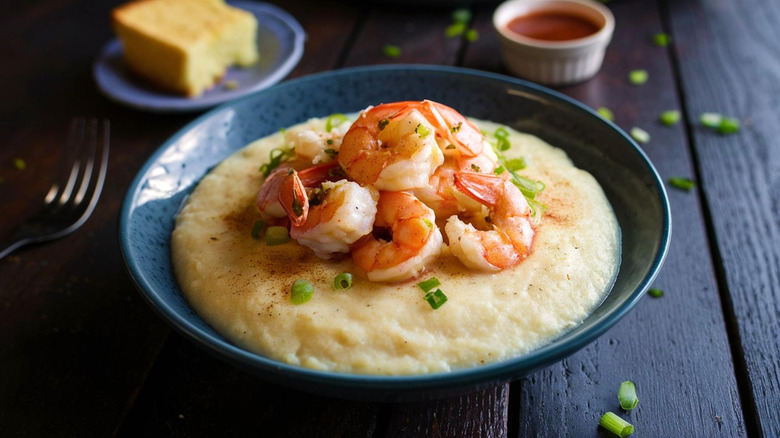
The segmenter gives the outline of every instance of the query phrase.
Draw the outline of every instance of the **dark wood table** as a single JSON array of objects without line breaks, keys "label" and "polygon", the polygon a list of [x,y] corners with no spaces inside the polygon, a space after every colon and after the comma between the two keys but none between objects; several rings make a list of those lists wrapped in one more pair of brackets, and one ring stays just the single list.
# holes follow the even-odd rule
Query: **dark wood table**
[{"label": "dark wood table", "polygon": [[[618,411],[616,392],[621,380],[636,381],[640,406],[624,416],[636,426],[636,437],[780,436],[780,132],[780,8],[775,0],[619,0],[608,4],[617,17],[616,32],[601,72],[591,81],[559,90],[593,107],[607,106],[614,111],[617,124],[627,130],[636,125],[652,134],[645,148],[664,179],[680,175],[698,181],[690,193],[670,188],[674,227],[670,253],[655,285],[666,293],[662,298],[646,298],[613,329],[573,356],[517,381],[479,392],[428,402],[393,404],[354,402],[297,392],[254,378],[206,354],[173,331],[140,299],[125,271],[116,239],[118,210],[131,180],[148,156],[195,115],[154,115],[122,107],[101,96],[92,80],[91,65],[103,44],[113,37],[107,16],[118,1],[9,1],[0,16],[0,52],[5,60],[0,70],[0,234],[6,234],[38,205],[53,178],[70,118],[89,114],[112,120],[112,144],[107,185],[96,210],[85,226],[65,239],[19,251],[0,262],[0,436],[471,436],[609,436],[596,425],[604,411]],[[481,37],[474,42],[444,36],[454,7],[380,4],[277,0],[300,21],[308,34],[304,57],[289,78],[350,66],[395,63],[442,64],[505,73],[491,26],[492,5],[478,2],[471,25]],[[724,136],[699,125],[699,113],[718,112],[742,120],[740,132]],[[679,108],[683,121],[671,128],[657,123],[660,111]],[[633,69],[647,69],[650,78],[644,86],[630,85],[627,75]],[[651,35],[660,32],[672,34],[673,43],[665,48],[652,45]],[[383,44],[399,45],[403,54],[395,60],[383,56]],[[15,157],[27,162],[25,171],[13,167]]]}]

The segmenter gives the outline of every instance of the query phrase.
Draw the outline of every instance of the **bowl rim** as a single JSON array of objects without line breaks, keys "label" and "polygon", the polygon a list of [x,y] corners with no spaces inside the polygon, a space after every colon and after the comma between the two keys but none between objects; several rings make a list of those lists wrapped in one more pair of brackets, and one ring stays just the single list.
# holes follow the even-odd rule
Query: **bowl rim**
[{"label": "bowl rim", "polygon": [[[668,197],[660,176],[642,149],[621,129],[582,103],[555,91],[533,83],[499,74],[458,67],[404,64],[347,68],[314,74],[290,80],[223,104],[199,116],[180,129],[155,150],[139,170],[128,188],[120,212],[118,231],[121,254],[128,274],[141,295],[161,317],[187,338],[216,356],[263,373],[266,379],[276,376],[294,380],[300,383],[316,383],[334,388],[357,389],[366,392],[377,390],[397,392],[427,390],[440,390],[450,387],[468,386],[488,382],[509,381],[543,365],[556,362],[589,344],[613,326],[638,303],[657,275],[667,254],[671,236],[671,215]],[[652,175],[661,201],[663,218],[662,236],[655,251],[655,256],[647,274],[624,302],[607,312],[577,336],[558,343],[559,338],[542,347],[512,358],[480,366],[427,374],[403,375],[377,375],[322,371],[284,363],[245,350],[202,330],[189,321],[161,298],[151,283],[148,275],[140,270],[129,236],[136,199],[149,170],[170,147],[206,120],[247,100],[260,99],[264,93],[295,88],[301,84],[345,76],[378,73],[407,73],[411,71],[434,74],[447,74],[501,82],[516,88],[524,88],[546,95],[591,115],[617,132],[631,147]],[[332,396],[352,398],[349,394],[336,393]]]},{"label": "bowl rim", "polygon": [[[566,50],[581,48],[602,44],[606,45],[611,39],[615,25],[614,15],[606,6],[593,0],[508,0],[499,5],[493,13],[492,24],[496,32],[508,43],[551,51]],[[512,13],[517,7],[526,4],[533,4],[535,9],[544,9],[546,5],[561,4],[569,3],[578,5],[596,12],[604,19],[604,25],[596,32],[585,37],[561,41],[549,41],[523,36],[507,30],[505,25],[512,20],[500,20],[502,15],[518,16]]]}]

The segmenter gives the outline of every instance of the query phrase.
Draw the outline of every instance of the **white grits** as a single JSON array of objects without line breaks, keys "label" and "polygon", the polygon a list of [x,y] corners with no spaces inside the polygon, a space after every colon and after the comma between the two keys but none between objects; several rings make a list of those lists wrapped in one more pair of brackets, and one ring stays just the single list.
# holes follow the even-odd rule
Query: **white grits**
[{"label": "white grits", "polygon": [[[512,149],[504,154],[509,158],[523,156],[529,165],[519,174],[546,183],[546,189],[536,197],[548,207],[537,232],[531,256],[515,267],[493,274],[472,272],[446,252],[418,278],[398,284],[369,283],[351,260],[323,261],[295,242],[271,247],[249,236],[254,222],[260,218],[254,200],[263,178],[258,169],[268,158],[270,149],[284,145],[281,133],[254,142],[225,160],[202,179],[178,217],[171,241],[175,272],[186,298],[201,317],[236,345],[283,362],[321,370],[368,374],[421,374],[471,367],[517,356],[543,346],[581,322],[605,297],[617,272],[620,247],[618,224],[601,188],[591,175],[574,167],[564,152],[532,136],[509,130]],[[449,300],[440,309],[432,310],[415,283],[436,276]],[[314,283],[315,296],[304,305],[291,304],[289,288],[297,277]],[[335,292],[330,284],[340,272],[352,272],[355,277],[352,288]],[[499,125],[474,120],[483,131],[493,132]],[[324,121],[310,121],[311,126],[323,126]]]}]

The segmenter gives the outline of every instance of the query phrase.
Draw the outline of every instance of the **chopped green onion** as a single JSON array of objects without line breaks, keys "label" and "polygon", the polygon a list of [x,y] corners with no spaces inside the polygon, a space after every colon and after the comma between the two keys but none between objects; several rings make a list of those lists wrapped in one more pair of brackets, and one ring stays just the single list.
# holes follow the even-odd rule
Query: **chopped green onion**
[{"label": "chopped green onion", "polygon": [[648,74],[646,70],[634,70],[629,73],[629,80],[631,84],[636,85],[641,85],[647,82],[648,78]]},{"label": "chopped green onion", "polygon": [[720,114],[716,113],[711,113],[702,113],[700,116],[700,123],[704,126],[712,128],[718,128],[720,125],[723,118]]},{"label": "chopped green onion", "polygon": [[660,114],[660,122],[668,126],[674,125],[678,123],[681,117],[680,111],[676,110],[668,110],[670,111],[665,111]]},{"label": "chopped green onion", "polygon": [[631,410],[635,408],[638,403],[638,399],[636,395],[636,389],[635,384],[631,381],[625,381],[620,384],[618,395],[618,398],[621,408],[625,410]]},{"label": "chopped green onion", "polygon": [[452,16],[452,21],[456,23],[468,23],[471,19],[471,13],[469,9],[464,8],[460,8],[453,11]]},{"label": "chopped green onion", "polygon": [[426,137],[430,132],[430,129],[424,125],[420,123],[415,129],[415,131],[421,139]]},{"label": "chopped green onion", "polygon": [[271,226],[266,229],[265,238],[265,243],[270,246],[280,245],[288,242],[289,237],[288,228],[281,226]]},{"label": "chopped green onion", "polygon": [[14,166],[17,170],[22,171],[26,169],[27,165],[25,161],[21,158],[16,158],[12,161]]},{"label": "chopped green onion", "polygon": [[608,431],[620,437],[626,437],[634,432],[634,427],[629,423],[611,412],[607,412],[600,418],[599,424]]},{"label": "chopped green onion", "polygon": [[310,301],[313,296],[314,292],[314,288],[312,284],[308,281],[303,279],[296,279],[291,288],[291,296],[290,298],[293,304],[302,304]]},{"label": "chopped green onion", "polygon": [[477,30],[474,29],[470,29],[465,32],[465,39],[469,42],[474,42],[478,40],[479,38],[479,34]]},{"label": "chopped green onion", "polygon": [[432,309],[436,310],[444,304],[447,300],[446,296],[439,288],[435,291],[429,292],[425,295],[424,299],[428,302]]},{"label": "chopped green onion", "polygon": [[401,48],[395,45],[386,45],[383,47],[383,51],[384,55],[390,58],[399,58],[401,55]]},{"label": "chopped green onion", "polygon": [[718,132],[722,134],[729,134],[736,133],[739,129],[739,120],[735,118],[727,117],[723,117],[718,127]]},{"label": "chopped green onion", "polygon": [[458,22],[450,25],[445,29],[445,34],[448,38],[452,38],[461,35],[466,31],[467,27],[466,23]]},{"label": "chopped green onion", "polygon": [[255,240],[259,240],[260,234],[262,231],[265,225],[264,221],[260,220],[259,220],[255,222],[251,231],[251,237],[255,239]]},{"label": "chopped green onion", "polygon": [[670,39],[669,35],[665,33],[658,33],[653,36],[653,41],[655,45],[661,47],[665,47],[669,45]]},{"label": "chopped green onion", "polygon": [[352,274],[348,273],[341,273],[334,278],[333,287],[337,290],[342,290],[347,289],[351,287],[353,278]]},{"label": "chopped green onion", "polygon": [[506,138],[509,136],[509,132],[503,127],[499,127],[494,133],[494,137],[499,138]]},{"label": "chopped green onion", "polygon": [[630,134],[633,139],[640,143],[647,144],[650,140],[650,136],[648,132],[638,127],[634,127],[630,129]]},{"label": "chopped green onion", "polygon": [[425,293],[430,292],[432,289],[441,285],[440,281],[435,277],[433,277],[429,279],[424,281],[417,284]]},{"label": "chopped green onion", "polygon": [[653,288],[648,290],[648,295],[649,295],[654,298],[658,298],[663,297],[664,293],[661,289]]},{"label": "chopped green onion", "polygon": [[526,167],[526,163],[524,158],[520,157],[521,158],[517,158],[506,160],[505,162],[506,168],[511,171],[516,171],[524,169]]},{"label": "chopped green onion", "polygon": [[612,111],[609,108],[605,107],[601,107],[597,109],[597,112],[604,118],[610,121],[614,121],[614,115]]},{"label": "chopped green onion", "polygon": [[695,187],[695,182],[690,179],[683,177],[670,177],[669,180],[669,184],[674,187],[685,191],[689,191]]},{"label": "chopped green onion", "polygon": [[334,113],[329,116],[326,120],[325,127],[326,132],[331,132],[332,128],[339,126],[349,119],[343,114],[339,113]]}]

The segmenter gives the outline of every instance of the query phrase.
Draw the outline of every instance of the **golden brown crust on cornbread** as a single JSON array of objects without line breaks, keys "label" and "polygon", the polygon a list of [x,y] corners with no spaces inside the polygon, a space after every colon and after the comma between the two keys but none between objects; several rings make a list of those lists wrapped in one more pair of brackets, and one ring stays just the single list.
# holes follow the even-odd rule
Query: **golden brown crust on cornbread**
[{"label": "golden brown crust on cornbread", "polygon": [[189,96],[196,96],[212,86],[224,75],[228,66],[236,64],[243,66],[251,65],[257,60],[256,37],[257,22],[252,14],[226,5],[223,0],[139,0],[117,7],[112,13],[112,24],[122,43],[127,66],[134,72],[165,89]]}]

